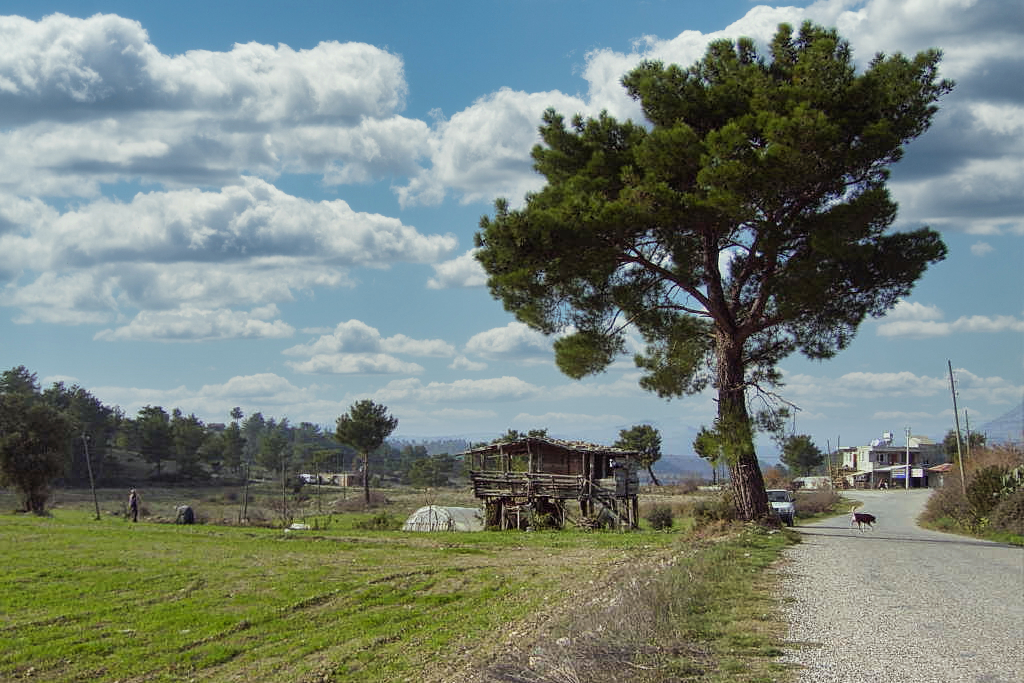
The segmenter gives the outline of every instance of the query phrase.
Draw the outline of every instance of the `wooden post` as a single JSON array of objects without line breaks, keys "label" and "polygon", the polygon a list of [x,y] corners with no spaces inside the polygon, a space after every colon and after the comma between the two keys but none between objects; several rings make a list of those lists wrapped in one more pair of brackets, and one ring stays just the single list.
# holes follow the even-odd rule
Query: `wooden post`
[{"label": "wooden post", "polygon": [[101,517],[99,508],[98,501],[91,464],[91,459],[88,446],[88,439],[85,431],[83,431],[82,436],[85,458],[86,458],[87,468],[91,489],[95,507],[95,520],[99,521]]}]

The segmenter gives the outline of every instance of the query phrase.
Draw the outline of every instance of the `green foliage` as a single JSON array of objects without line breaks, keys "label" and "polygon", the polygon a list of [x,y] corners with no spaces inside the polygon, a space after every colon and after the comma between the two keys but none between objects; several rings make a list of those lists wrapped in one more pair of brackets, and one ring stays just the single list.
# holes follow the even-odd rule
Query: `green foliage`
[{"label": "green foliage", "polygon": [[891,232],[897,212],[886,186],[890,165],[902,157],[904,145],[929,128],[938,101],[953,85],[937,77],[938,51],[877,58],[858,76],[850,47],[834,31],[805,23],[798,32],[782,24],[767,55],[759,55],[749,39],[712,42],[702,60],[688,67],[648,62],[624,76],[623,85],[641,104],[650,126],[618,121],[604,112],[596,118],[566,120],[553,110],[545,113],[533,159],[547,185],[514,211],[505,200],[496,202],[494,216],[481,218],[476,255],[488,275],[489,291],[523,322],[547,334],[570,331],[555,344],[557,365],[569,376],[580,377],[606,369],[624,347],[627,331],[636,329],[647,345],[635,358],[643,387],[666,397],[695,393],[712,384],[718,391],[720,447],[741,475],[736,498],[746,518],[768,513],[745,400],[748,388],[778,383],[777,363],[796,351],[815,359],[828,358],[848,346],[865,317],[884,315],[947,250],[936,232],[926,228],[907,233]]},{"label": "green foliage", "polygon": [[375,513],[371,516],[358,521],[354,524],[354,528],[366,531],[390,531],[399,530],[402,526],[402,521],[398,519],[392,514],[386,511],[380,511]]},{"label": "green foliage", "polygon": [[824,453],[814,444],[811,436],[802,434],[803,435],[792,435],[784,439],[782,446],[781,461],[797,476],[808,476],[824,464]]},{"label": "green foliage", "polygon": [[1024,537],[1024,488],[1020,488],[1004,495],[993,509],[990,516],[990,525],[993,530],[1000,531]]},{"label": "green foliage", "polygon": [[969,482],[966,489],[966,496],[976,520],[980,521],[989,517],[993,509],[998,505],[1003,488],[1003,479],[1007,472],[1006,468],[999,466],[988,466],[974,473]]},{"label": "green foliage", "polygon": [[722,494],[699,499],[693,502],[690,509],[690,514],[697,520],[698,524],[706,524],[710,522],[726,522],[735,520],[737,516],[735,505],[730,494],[726,492]]},{"label": "green foliage", "polygon": [[646,512],[644,517],[654,530],[668,530],[672,528],[674,524],[674,514],[671,506],[666,504],[653,504]]},{"label": "green foliage", "polygon": [[379,405],[368,399],[364,399],[353,404],[347,413],[339,417],[336,422],[335,438],[342,444],[350,446],[362,455],[365,505],[370,505],[369,482],[369,459],[370,453],[381,447],[388,436],[397,428],[398,420],[390,415],[386,406]]},{"label": "green foliage", "polygon": [[208,437],[206,427],[202,421],[193,414],[186,416],[177,408],[172,411],[170,427],[174,458],[180,474],[192,477],[201,475],[202,471],[200,467],[201,454],[200,450]]},{"label": "green foliage", "polygon": [[110,451],[109,447],[124,417],[120,410],[106,406],[85,389],[77,385],[67,386],[60,381],[42,392],[42,400],[63,413],[71,422],[71,427],[74,434],[70,444],[71,459],[69,467],[65,474],[65,482],[73,484],[88,485],[90,466],[97,480],[103,475]]},{"label": "green foliage", "polygon": [[957,433],[954,429],[950,429],[945,436],[942,443],[943,450],[949,459],[955,462],[960,452],[966,457],[972,452],[976,452],[985,448],[987,441],[985,434],[978,432],[970,432],[968,437],[961,435],[959,449],[957,443]]},{"label": "green foliage", "polygon": [[420,487],[431,487],[444,486],[450,483],[449,478],[454,475],[457,468],[457,460],[449,454],[437,454],[435,455],[425,455],[413,460],[408,467],[407,478],[412,485]]},{"label": "green foliage", "polygon": [[259,449],[257,453],[257,462],[263,467],[272,472],[278,473],[279,476],[284,477],[290,460],[290,437],[288,421],[284,419],[280,423],[272,418],[264,424],[260,440]]},{"label": "green foliage", "polygon": [[620,430],[618,440],[612,445],[616,448],[640,453],[640,466],[646,468],[654,484],[660,485],[653,472],[653,466],[661,457],[661,447],[662,441],[660,433],[654,426],[643,424]]},{"label": "green foliage", "polygon": [[511,443],[523,440],[529,438],[547,438],[549,431],[545,428],[537,428],[524,432],[511,428],[509,428],[505,434],[493,440],[492,443]]},{"label": "green foliage", "polygon": [[943,487],[935,489],[931,492],[922,515],[922,521],[927,523],[934,524],[943,519],[950,520],[951,524],[958,525],[958,524],[969,525],[972,518],[971,506],[963,494],[958,477],[949,477]]},{"label": "green foliage", "polygon": [[161,472],[162,462],[173,458],[174,446],[170,417],[162,407],[147,405],[139,410],[135,422],[135,442],[136,447],[144,459],[155,466],[157,473]]},{"label": "green foliage", "polygon": [[970,534],[1020,544],[1024,539],[1013,531],[1018,527],[1020,508],[1020,473],[1024,471],[1024,453],[1012,447],[986,447],[972,453],[971,460],[966,461],[967,486],[962,488],[957,468],[947,475],[943,486],[932,492],[921,518],[923,522],[936,528]]},{"label": "green foliage", "polygon": [[0,382],[0,486],[11,487],[20,492],[23,510],[43,515],[52,482],[65,471],[69,463],[70,441],[73,437],[74,423],[66,414],[44,401],[35,381],[35,376],[22,366],[5,372]]},{"label": "green foliage", "polygon": [[1020,489],[1024,488],[1024,464],[1009,470],[1002,478],[1002,488],[999,496],[1007,496],[1015,492]]}]

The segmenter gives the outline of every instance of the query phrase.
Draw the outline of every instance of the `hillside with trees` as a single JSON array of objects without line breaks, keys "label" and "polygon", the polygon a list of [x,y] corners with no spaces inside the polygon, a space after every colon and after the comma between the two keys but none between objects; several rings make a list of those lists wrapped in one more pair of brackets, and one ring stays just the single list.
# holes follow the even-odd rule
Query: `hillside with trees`
[{"label": "hillside with trees", "polygon": [[[19,365],[0,375],[0,486],[18,491],[24,511],[43,513],[53,488],[82,488],[90,486],[134,486],[143,483],[225,484],[260,479],[277,482],[283,490],[303,486],[304,476],[322,473],[363,473],[367,456],[375,466],[367,485],[388,482],[423,487],[444,487],[461,478],[461,462],[455,455],[465,446],[449,439],[432,442],[379,442],[363,453],[337,439],[337,434],[311,422],[293,423],[289,417],[267,417],[258,411],[246,416],[239,407],[231,410],[229,423],[208,423],[175,407],[145,405],[132,417],[116,406],[105,405],[84,387],[57,382],[43,389],[35,373]],[[129,470],[128,463],[139,465]]]}]

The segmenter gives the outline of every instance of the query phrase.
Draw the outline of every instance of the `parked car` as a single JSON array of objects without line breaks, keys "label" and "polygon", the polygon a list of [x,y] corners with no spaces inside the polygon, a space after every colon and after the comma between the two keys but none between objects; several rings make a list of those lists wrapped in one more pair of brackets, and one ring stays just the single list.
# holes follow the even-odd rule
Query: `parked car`
[{"label": "parked car", "polygon": [[784,489],[772,489],[767,491],[768,499],[773,510],[787,526],[793,526],[795,522],[796,507],[795,504],[795,497],[792,492]]}]

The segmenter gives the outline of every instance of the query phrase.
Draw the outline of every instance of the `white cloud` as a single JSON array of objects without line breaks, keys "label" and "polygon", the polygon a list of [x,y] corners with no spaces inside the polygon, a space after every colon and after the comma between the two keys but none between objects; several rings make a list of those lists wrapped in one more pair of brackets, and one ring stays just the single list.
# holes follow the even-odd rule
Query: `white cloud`
[{"label": "white cloud", "polygon": [[382,348],[389,353],[405,354],[423,357],[450,357],[456,355],[455,347],[447,342],[439,339],[417,340],[402,334],[398,334],[382,340]]},{"label": "white cloud", "polygon": [[269,338],[286,338],[294,335],[294,328],[280,320],[267,320],[280,314],[275,304],[248,312],[223,309],[205,310],[187,306],[168,311],[141,311],[128,325],[115,329],[103,330],[95,335],[95,339],[110,341],[204,341],[234,339]]},{"label": "white cloud", "polygon": [[882,319],[886,322],[909,321],[931,321],[943,318],[943,313],[937,306],[915,303],[900,299],[896,304],[892,310]]},{"label": "white cloud", "polygon": [[527,425],[531,428],[559,428],[574,427],[579,425],[592,426],[603,426],[622,423],[627,419],[619,415],[610,414],[596,415],[573,413],[550,412],[542,414],[535,414],[521,413],[515,416],[514,423]]},{"label": "white cloud", "polygon": [[22,221],[17,229],[0,234],[0,273],[21,281],[7,285],[0,296],[2,304],[22,308],[22,321],[43,320],[69,323],[102,322],[126,308],[165,309],[187,304],[205,309],[292,300],[298,291],[352,284],[343,269],[356,266],[385,267],[400,261],[433,262],[449,253],[457,243],[452,235],[425,235],[393,218],[355,211],[343,200],[315,202],[292,196],[257,178],[242,178],[242,184],[207,193],[198,189],[138,194],[128,203],[102,199],[62,213],[44,206],[0,196],[0,222]]},{"label": "white cloud", "polygon": [[898,337],[912,337],[916,338],[948,336],[959,333],[976,333],[991,334],[1007,332],[1024,332],[1024,320],[1011,316],[964,316],[952,322],[922,321],[905,320],[890,322],[885,322],[879,325],[878,332],[879,336]]},{"label": "white cloud", "polygon": [[314,341],[288,348],[282,352],[286,355],[301,356],[308,356],[347,353],[351,354],[380,352],[432,357],[449,357],[455,355],[455,347],[440,339],[419,340],[400,334],[387,338],[382,338],[378,329],[357,320],[350,320],[338,324],[331,333],[322,335]]},{"label": "white cloud", "polygon": [[288,366],[299,372],[314,374],[420,374],[425,369],[418,364],[400,360],[391,354],[402,354],[427,357],[447,357],[455,355],[455,347],[440,339],[419,340],[400,334],[387,338],[382,338],[378,330],[358,320],[350,320],[338,324],[331,334],[325,334],[310,342],[285,349],[282,353],[291,356],[307,356],[307,360],[300,362],[288,362]]},{"label": "white cloud", "polygon": [[440,203],[448,191],[455,191],[463,202],[490,201],[499,196],[506,197],[514,204],[519,204],[526,192],[541,188],[543,180],[532,169],[530,150],[540,141],[537,129],[544,111],[551,106],[570,116],[587,108],[583,102],[558,92],[530,93],[502,89],[476,101],[472,106],[437,124],[431,157],[432,166],[414,177],[406,186],[396,188],[402,206]]},{"label": "white cloud", "polygon": [[473,361],[459,354],[449,365],[449,369],[468,371],[482,371],[488,367],[486,363]]},{"label": "white cloud", "polygon": [[112,262],[158,261],[162,262],[215,260],[228,262],[266,256],[312,259],[336,265],[385,265],[393,261],[431,262],[453,250],[455,243],[454,236],[426,236],[390,217],[354,211],[344,200],[315,202],[286,194],[263,180],[246,176],[239,185],[226,187],[216,192],[205,192],[197,189],[137,194],[129,204],[102,199],[33,227],[32,237],[50,245],[50,265],[67,263],[81,267]]},{"label": "white cloud", "polygon": [[333,422],[339,413],[337,401],[326,401],[320,398],[318,386],[299,387],[275,373],[258,373],[253,375],[235,376],[222,383],[204,385],[198,389],[191,389],[183,385],[169,389],[105,386],[90,388],[90,392],[106,404],[120,406],[130,417],[145,405],[159,405],[168,410],[178,406],[185,414],[194,413],[214,422],[212,416],[222,416],[225,422],[232,407],[241,406],[247,415],[260,410],[267,416],[293,417],[300,414],[305,419],[324,423]]},{"label": "white cloud", "polygon": [[549,396],[557,400],[571,400],[593,398],[623,398],[645,396],[651,396],[652,394],[641,389],[638,383],[642,373],[636,371],[634,366],[629,371],[623,372],[611,382],[606,382],[596,378],[570,382],[550,389]]},{"label": "white cloud", "polygon": [[415,378],[393,381],[374,393],[375,399],[383,402],[398,401],[416,401],[430,403],[452,402],[503,401],[517,401],[534,397],[543,392],[541,388],[523,381],[515,377],[506,377],[477,380],[457,380],[453,382],[432,382],[425,384]]},{"label": "white cloud", "polygon": [[320,336],[318,339],[307,344],[301,344],[287,349],[282,352],[286,355],[301,356],[308,356],[343,353],[376,353],[382,350],[381,338],[378,330],[358,320],[350,320],[338,324],[332,333]]},{"label": "white cloud", "polygon": [[984,333],[1019,332],[1024,331],[1024,321],[1011,316],[963,316],[952,322],[942,322],[943,312],[936,306],[900,300],[893,309],[879,322],[877,335],[891,337],[939,337],[959,333]]},{"label": "white cloud", "polygon": [[194,50],[178,56],[161,55],[139,23],[109,14],[80,19],[54,14],[36,22],[18,17],[0,17],[0,31],[5,37],[5,51],[0,57],[0,129],[0,185],[16,192],[86,196],[98,192],[98,183],[140,177],[151,182],[221,184],[244,172],[272,175],[288,170],[326,174],[331,182],[356,181],[416,170],[416,160],[427,152],[430,133],[427,123],[398,117],[408,92],[400,57],[368,44],[324,42],[310,49],[295,50],[285,45],[237,44],[228,52]]},{"label": "white cloud", "polygon": [[317,354],[305,361],[299,362],[287,362],[286,364],[297,372],[308,374],[418,374],[424,371],[423,367],[415,363],[406,362],[386,354],[358,353],[354,354]]},{"label": "white cloud", "polygon": [[467,343],[465,349],[467,353],[494,360],[503,359],[530,362],[543,362],[552,359],[551,342],[547,337],[524,324],[514,320],[501,328],[495,328],[474,335]]},{"label": "white cloud", "polygon": [[970,248],[972,254],[979,257],[985,256],[994,250],[990,244],[982,241],[972,244]]},{"label": "white cloud", "polygon": [[497,412],[490,410],[445,408],[443,409],[429,412],[430,416],[439,420],[446,421],[459,421],[466,420],[470,421],[475,420],[490,419],[496,417]]},{"label": "white cloud", "polygon": [[472,249],[454,259],[433,265],[435,276],[429,279],[427,285],[431,289],[442,289],[462,287],[481,287],[487,285],[487,276],[481,264],[475,258],[476,249]]},{"label": "white cloud", "polygon": [[[784,380],[786,398],[798,401],[812,401],[817,406],[838,406],[849,405],[849,401],[861,399],[917,399],[950,395],[949,376],[920,376],[908,371],[896,372],[850,372],[837,378],[812,376],[799,373],[785,373]],[[954,370],[958,395],[968,400],[997,404],[1017,403],[1024,390],[1024,386],[998,376],[982,377],[962,368]]]}]

